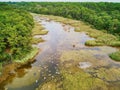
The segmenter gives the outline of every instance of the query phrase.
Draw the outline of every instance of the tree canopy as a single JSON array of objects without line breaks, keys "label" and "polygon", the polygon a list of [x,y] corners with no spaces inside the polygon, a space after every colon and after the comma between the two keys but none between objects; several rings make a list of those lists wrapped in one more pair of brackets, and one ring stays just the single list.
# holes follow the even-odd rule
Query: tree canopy
[{"label": "tree canopy", "polygon": [[5,3],[2,3],[1,1],[0,6],[0,61],[2,62],[7,60],[9,61],[15,59],[19,59],[23,57],[24,57],[24,56],[31,48],[31,33],[33,26],[34,22],[33,24],[33,19],[31,15],[27,12],[23,10],[20,10],[13,6],[14,5],[9,5]]},{"label": "tree canopy", "polygon": [[88,23],[92,25],[96,28],[100,30],[105,30],[109,33],[115,34],[119,34],[120,36],[120,3],[112,3],[102,2],[98,3],[86,2],[80,3],[63,2],[59,3],[61,2],[38,2],[40,3],[33,2],[25,3],[27,2],[22,2],[20,3],[16,3],[16,6],[22,9],[26,9],[26,10],[36,13],[44,14],[53,15],[61,16],[74,19],[81,20]]}]

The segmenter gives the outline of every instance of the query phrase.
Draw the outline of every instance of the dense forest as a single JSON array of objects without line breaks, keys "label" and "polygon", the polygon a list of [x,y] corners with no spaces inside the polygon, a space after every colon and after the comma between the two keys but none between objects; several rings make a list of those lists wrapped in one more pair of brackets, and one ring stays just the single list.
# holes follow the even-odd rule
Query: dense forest
[{"label": "dense forest", "polygon": [[32,48],[31,45],[31,34],[33,26],[34,25],[32,16],[27,12],[23,10],[16,9],[13,5],[9,5],[5,3],[2,3],[1,1],[0,6],[0,62],[6,61],[10,61],[16,59],[20,59],[24,57],[31,49]]},{"label": "dense forest", "polygon": [[20,2],[22,3],[17,3],[16,5],[18,8],[25,9],[31,12],[42,14],[46,14],[51,15],[61,16],[74,19],[81,20],[90,24],[96,28],[97,29],[101,30],[105,30],[109,33],[116,34],[120,35],[120,3],[104,3],[106,2],[96,3],[89,2],[83,3],[62,3],[64,2],[60,3],[54,2],[53,3],[47,2],[42,2],[38,3],[37,1],[37,3],[33,2],[28,3],[24,2]]}]

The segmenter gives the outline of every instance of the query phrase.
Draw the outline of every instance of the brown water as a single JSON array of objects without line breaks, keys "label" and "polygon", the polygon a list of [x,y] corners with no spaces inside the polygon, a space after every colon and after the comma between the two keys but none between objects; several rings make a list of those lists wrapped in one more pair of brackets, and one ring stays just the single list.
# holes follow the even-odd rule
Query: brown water
[{"label": "brown water", "polygon": [[[58,22],[50,21],[46,20],[48,19],[37,17],[39,16],[35,16],[34,19],[36,20],[44,26],[49,32],[48,34],[43,36],[39,35],[35,36],[36,38],[41,37],[46,41],[37,45],[32,45],[41,49],[41,52],[37,55],[36,60],[37,61],[32,64],[24,67],[25,68],[20,68],[17,72],[15,76],[11,76],[7,81],[5,81],[1,87],[0,86],[1,90],[5,89],[8,90],[35,90],[40,84],[41,86],[46,82],[51,81],[52,79],[56,77],[60,77],[60,69],[59,67],[61,62],[64,62],[64,59],[63,61],[61,60],[63,53],[67,56],[62,58],[67,58],[69,61],[69,57],[70,54],[70,59],[78,58],[79,59],[78,68],[83,69],[88,73],[91,74],[95,72],[101,68],[101,67],[106,69],[107,68],[114,68],[118,69],[120,67],[120,63],[114,61],[109,58],[108,54],[109,54],[116,51],[117,49],[110,47],[106,46],[98,47],[88,47],[84,45],[87,40],[91,40],[95,38],[91,38],[83,32],[79,33],[78,32],[74,32],[74,27],[68,26],[70,25],[65,25]],[[116,80],[116,78],[112,80],[108,81],[111,82],[109,81],[119,82],[120,80],[120,76],[118,76]],[[86,68],[94,68],[91,70],[95,69],[94,71],[90,71],[89,69]],[[102,78],[98,76],[98,78],[102,79]],[[68,51],[69,53],[69,55],[68,56]],[[118,85],[117,85],[118,87],[120,86]],[[105,80],[106,81],[107,83],[107,80]],[[73,54],[73,58],[72,56]]]}]

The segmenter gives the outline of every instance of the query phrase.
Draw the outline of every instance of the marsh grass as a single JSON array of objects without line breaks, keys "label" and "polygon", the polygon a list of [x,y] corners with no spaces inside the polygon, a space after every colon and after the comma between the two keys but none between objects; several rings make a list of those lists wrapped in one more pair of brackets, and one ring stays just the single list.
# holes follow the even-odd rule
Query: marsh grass
[{"label": "marsh grass", "polygon": [[[120,69],[114,68],[106,68],[102,67],[103,63],[100,64],[101,67],[94,69],[95,68],[90,68],[84,69],[78,68],[78,63],[84,59],[83,61],[89,58],[89,59],[93,60],[94,63],[91,64],[93,64],[96,63],[94,58],[92,58],[91,53],[94,53],[89,51],[84,52],[65,51],[61,56],[60,61],[61,59],[61,66],[60,68],[61,72],[60,72],[63,77],[63,81],[62,81],[64,90],[109,90],[109,84],[111,84],[107,82],[111,82],[116,81],[120,79]],[[113,90],[115,89],[116,90],[120,90],[114,88],[119,88],[114,86],[113,88]],[[87,52],[89,53],[87,54],[86,52]],[[99,67],[98,63],[97,64]],[[110,90],[112,90],[111,88]],[[83,56],[85,57],[82,57]]]},{"label": "marsh grass", "polygon": [[41,42],[45,42],[44,41],[41,37],[39,38],[32,38],[32,44],[37,44]]},{"label": "marsh grass", "polygon": [[118,51],[109,55],[113,60],[120,61],[120,51]]},{"label": "marsh grass", "polygon": [[107,68],[107,69],[102,67],[93,71],[96,72],[96,76],[99,78],[104,79],[106,82],[119,81],[120,77],[120,68],[116,69],[117,68]]},{"label": "marsh grass", "polygon": [[90,74],[88,74],[81,69],[78,68],[73,65],[71,66],[66,68],[63,66],[61,70],[61,73],[63,77],[64,78],[62,82],[63,82],[63,90],[97,90],[99,87],[99,90],[107,90],[107,86],[106,83],[101,80],[97,78],[92,77]]},{"label": "marsh grass", "polygon": [[55,80],[51,80],[51,81],[44,83],[40,88],[40,86],[35,90],[63,90],[60,85],[62,83],[60,82],[55,82]]},{"label": "marsh grass", "polygon": [[14,62],[23,63],[23,64],[34,58],[37,53],[39,52],[38,48],[36,48],[34,47],[25,57],[20,60],[14,60]]},{"label": "marsh grass", "polygon": [[35,22],[35,25],[32,31],[32,34],[33,36],[38,35],[45,35],[49,32],[46,30],[45,29],[42,25],[37,22]]},{"label": "marsh grass", "polygon": [[38,38],[34,38],[35,35],[45,35],[49,32],[46,30],[45,29],[40,23],[37,22],[36,21],[33,29],[32,32],[33,37],[31,41],[33,45],[34,44],[37,44],[41,42],[43,42],[45,41],[41,38],[43,37]]},{"label": "marsh grass", "polygon": [[[101,33],[94,35],[95,34],[89,35],[97,38],[94,40],[90,40],[85,43],[86,45],[93,46],[101,46],[105,45],[112,46],[117,47],[115,46],[120,46],[120,42],[117,37],[114,36],[110,34],[106,34]],[[97,35],[98,35],[98,36],[97,37]]]}]

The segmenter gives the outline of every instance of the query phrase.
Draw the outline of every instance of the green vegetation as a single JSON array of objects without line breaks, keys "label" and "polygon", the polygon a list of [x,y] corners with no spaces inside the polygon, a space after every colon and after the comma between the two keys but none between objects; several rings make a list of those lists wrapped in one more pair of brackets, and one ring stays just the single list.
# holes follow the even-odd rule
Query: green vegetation
[{"label": "green vegetation", "polygon": [[[104,32],[103,34],[100,35],[99,33],[99,36],[96,36],[96,34],[90,35],[93,36],[93,37],[96,36],[96,40],[90,40],[86,42],[86,45],[89,45],[89,46],[102,46],[102,45],[108,45],[108,46],[120,46],[120,42],[118,38],[110,34],[105,34]],[[98,34],[97,35],[98,35]]]},{"label": "green vegetation", "polygon": [[24,56],[26,57],[23,57],[20,61],[19,59],[15,59],[14,62],[18,62],[23,63],[23,64],[28,62],[28,60],[33,59],[36,54],[37,54],[38,50],[38,48],[32,48],[32,49],[29,53]]},{"label": "green vegetation", "polygon": [[16,9],[13,5],[9,5],[4,3],[0,3],[0,62],[4,62],[6,61],[8,62],[16,59],[20,60],[28,53],[32,50],[31,43],[32,29],[34,24],[32,16],[27,12],[23,10]]},{"label": "green vegetation", "polygon": [[[104,67],[101,67],[102,68],[96,69],[96,70],[93,69],[93,70],[91,70],[91,73],[95,73],[94,76],[96,76],[101,79],[105,81],[111,82],[114,81],[115,82],[116,81],[117,82],[120,79],[120,68],[115,68],[114,66],[113,68],[104,68]],[[115,89],[115,90],[119,90],[119,89]],[[95,72],[96,72],[96,73]]]},{"label": "green vegetation", "polygon": [[120,3],[103,3],[105,2],[97,3],[92,3],[88,2],[84,3],[73,3],[65,2],[67,3],[61,2],[62,3],[58,2],[60,3],[54,2],[53,3],[47,2],[42,2],[38,3],[34,2],[26,3],[27,2],[22,2],[20,3],[15,3],[16,7],[23,9],[25,9],[32,12],[42,14],[52,15],[61,16],[73,19],[81,20],[88,23],[92,25],[97,29],[101,30],[105,30],[109,33],[115,34],[119,34],[120,36],[120,8],[119,10],[120,6]]},{"label": "green vegetation", "polygon": [[32,31],[32,34],[33,36],[38,35],[44,35],[48,33],[48,31],[44,29],[44,27],[40,24],[37,22],[35,22],[35,25]]},{"label": "green vegetation", "polygon": [[[46,30],[45,29],[40,23],[37,22],[36,21],[33,29],[32,32],[33,39],[32,37],[32,44],[36,44],[44,41],[41,37],[37,38],[34,38],[34,36],[39,35],[45,35],[49,32]],[[34,16],[34,15],[33,14],[33,16]]]},{"label": "green vegetation", "polygon": [[39,38],[32,38],[32,44],[37,44],[41,42],[45,42],[44,41],[41,37]]},{"label": "green vegetation", "polygon": [[4,73],[4,72],[3,68],[2,68],[4,64],[14,62],[12,63],[19,62],[20,65],[25,64],[31,59],[38,53],[38,49],[36,48],[32,48],[32,44],[35,44],[45,41],[41,38],[32,38],[36,35],[44,35],[48,33],[48,31],[44,29],[41,25],[36,22],[35,21],[35,26],[34,23],[33,17],[29,12],[22,10],[21,10],[17,8],[13,5],[12,5],[5,3],[0,2],[0,43],[0,72]]},{"label": "green vegetation", "polygon": [[[77,21],[71,23],[71,22],[69,23],[69,19],[68,21],[62,18],[57,21],[61,21],[66,23],[66,24],[71,24],[71,25],[76,27],[75,30],[76,31],[81,31],[88,32],[86,33],[92,37],[96,38],[95,40],[91,40],[86,42],[86,45],[95,46],[107,45],[116,47],[115,46],[119,47],[120,45],[120,8],[120,3],[108,3],[104,2],[96,3],[89,2],[83,3],[71,3],[67,2],[63,3],[64,2],[59,3],[55,2],[47,3],[49,2],[39,2],[41,3],[32,2],[26,3],[28,2],[19,2],[21,3],[16,3],[14,4],[17,8],[24,9],[31,12],[41,14],[53,15],[58,16],[62,16],[67,18],[79,20],[84,21],[87,25],[89,24],[92,26],[90,27],[97,28],[91,30],[91,28],[84,26],[87,28],[81,28],[83,27],[81,26],[85,24],[80,24],[82,23]],[[96,30],[97,29],[103,31],[101,32],[100,32]]]},{"label": "green vegetation", "polygon": [[[63,86],[64,90],[80,90],[78,89],[85,90],[97,90],[99,87],[99,90],[107,90],[107,89],[106,82],[105,84],[102,80],[95,78],[81,70],[81,72],[78,68],[78,70],[75,70],[75,72],[71,72],[71,70],[72,68],[76,69],[74,67],[71,67],[71,69],[64,70],[63,69],[62,74],[64,78],[63,82]],[[70,72],[73,74],[68,73]]]},{"label": "green vegetation", "polygon": [[113,53],[109,55],[113,60],[120,61],[120,51]]}]

